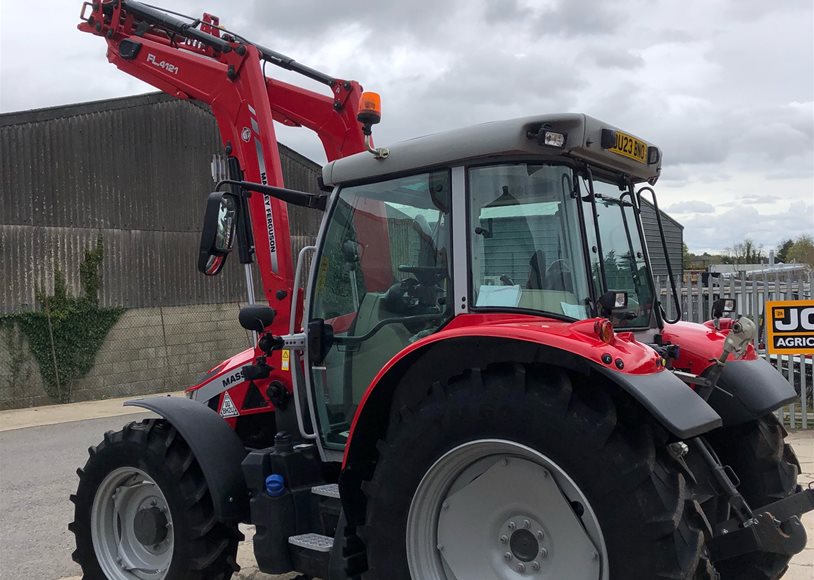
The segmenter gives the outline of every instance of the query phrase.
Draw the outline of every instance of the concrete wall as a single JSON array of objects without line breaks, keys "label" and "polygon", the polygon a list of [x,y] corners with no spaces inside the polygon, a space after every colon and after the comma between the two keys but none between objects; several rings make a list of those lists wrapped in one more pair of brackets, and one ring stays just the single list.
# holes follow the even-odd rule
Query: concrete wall
[{"label": "concrete wall", "polygon": [[[248,347],[250,338],[237,322],[239,303],[132,309],[125,312],[111,331],[96,357],[95,365],[85,377],[61,388],[70,390],[70,402],[176,391],[196,382],[199,377],[214,365]],[[37,365],[23,337],[16,335],[10,337],[0,330],[0,410],[56,403],[46,392]]]}]

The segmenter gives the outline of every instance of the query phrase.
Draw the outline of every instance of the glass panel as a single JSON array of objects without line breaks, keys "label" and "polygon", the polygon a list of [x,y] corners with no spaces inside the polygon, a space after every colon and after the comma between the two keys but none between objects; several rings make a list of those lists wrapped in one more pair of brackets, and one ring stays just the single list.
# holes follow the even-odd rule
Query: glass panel
[{"label": "glass panel", "polygon": [[578,319],[588,318],[586,303],[589,299],[576,202],[571,196],[573,175],[570,167],[553,165],[520,163],[472,168],[469,173],[469,181],[472,271],[474,303],[476,307],[514,308],[543,311]]},{"label": "glass panel", "polygon": [[[640,328],[649,326],[652,312],[654,294],[637,226],[634,209],[630,201],[630,196],[626,195],[620,199],[620,191],[617,185],[594,179],[593,186],[597,195],[596,208],[602,248],[607,290],[627,291],[629,297],[628,310],[612,318],[615,328]],[[588,223],[589,241],[593,246],[591,254],[594,283],[601,288],[600,279],[599,257],[595,242],[594,223]],[[586,202],[584,206],[587,216],[591,214],[591,204]],[[586,183],[584,190],[588,192]]]},{"label": "glass panel", "polygon": [[407,345],[437,330],[453,314],[446,300],[451,282],[449,199],[450,185],[448,170],[342,189],[332,211],[317,266],[310,319],[323,319],[333,327],[334,339],[324,362],[312,369],[312,384],[315,392],[321,432],[326,448],[341,449],[344,445],[356,407],[371,381],[387,361]]}]

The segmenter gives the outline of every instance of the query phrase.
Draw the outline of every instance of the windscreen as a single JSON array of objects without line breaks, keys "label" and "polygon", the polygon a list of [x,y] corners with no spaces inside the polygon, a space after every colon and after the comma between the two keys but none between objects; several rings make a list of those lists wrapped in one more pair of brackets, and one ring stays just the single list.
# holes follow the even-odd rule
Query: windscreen
[{"label": "windscreen", "polygon": [[469,227],[473,304],[475,308],[512,308],[545,312],[574,319],[588,318],[589,292],[580,235],[580,226],[575,199],[570,195],[573,188],[573,170],[567,166],[545,164],[517,163],[470,168],[468,181],[470,206]]},{"label": "windscreen", "polygon": [[[629,194],[625,194],[616,184],[594,179],[592,183],[596,199],[596,224],[599,229],[599,245],[597,239],[594,223],[590,218],[593,205],[588,201],[584,202],[588,240],[591,251],[591,273],[597,296],[606,291],[626,291],[628,295],[628,309],[615,312],[611,318],[616,328],[644,328],[650,326],[654,300],[653,288],[633,205]],[[589,191],[587,181],[582,181],[583,191]],[[603,271],[605,279],[602,284]]]}]

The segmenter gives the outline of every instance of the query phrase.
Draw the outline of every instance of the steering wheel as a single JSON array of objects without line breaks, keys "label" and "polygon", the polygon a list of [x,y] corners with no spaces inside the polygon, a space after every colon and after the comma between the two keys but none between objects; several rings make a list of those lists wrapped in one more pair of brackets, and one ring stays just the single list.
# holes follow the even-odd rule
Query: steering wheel
[{"label": "steering wheel", "polygon": [[570,264],[567,260],[563,259],[557,259],[548,266],[546,270],[546,275],[548,275],[556,265],[560,272],[571,274]]},{"label": "steering wheel", "polygon": [[572,284],[571,269],[570,263],[564,259],[556,259],[546,269],[545,277],[547,289],[554,290],[571,291]]},{"label": "steering wheel", "polygon": [[432,284],[447,273],[446,268],[434,266],[418,266],[400,265],[397,270],[404,273],[413,274],[421,284]]}]

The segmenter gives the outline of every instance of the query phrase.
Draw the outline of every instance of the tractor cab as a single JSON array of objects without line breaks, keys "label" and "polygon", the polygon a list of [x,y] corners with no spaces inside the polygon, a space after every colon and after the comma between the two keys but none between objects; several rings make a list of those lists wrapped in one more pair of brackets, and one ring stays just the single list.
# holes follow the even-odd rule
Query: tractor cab
[{"label": "tractor cab", "polygon": [[324,168],[324,181],[334,187],[313,262],[305,309],[308,341],[321,346],[308,352],[305,379],[326,457],[343,452],[357,407],[374,379],[397,353],[426,339],[459,316],[507,313],[531,317],[529,323],[549,321],[570,323],[600,316],[609,318],[616,328],[645,331],[658,326],[659,317],[634,187],[645,180],[654,183],[660,172],[659,149],[585,115],[552,115],[499,122],[424,137],[390,147],[386,158],[363,152],[331,163]]}]

